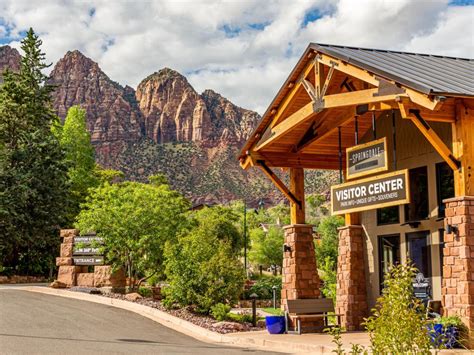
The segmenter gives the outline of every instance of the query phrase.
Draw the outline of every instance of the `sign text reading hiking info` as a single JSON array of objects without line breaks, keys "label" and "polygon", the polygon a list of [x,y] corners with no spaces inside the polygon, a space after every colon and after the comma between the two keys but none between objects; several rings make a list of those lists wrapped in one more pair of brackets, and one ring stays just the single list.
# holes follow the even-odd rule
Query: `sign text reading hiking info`
[{"label": "sign text reading hiking info", "polygon": [[341,214],[354,212],[409,203],[408,169],[390,173],[333,186],[331,188],[331,205],[333,214]]},{"label": "sign text reading hiking info", "polygon": [[346,149],[347,171],[347,179],[349,179],[388,170],[388,164],[386,144],[385,136],[384,138],[360,145],[359,145]]}]

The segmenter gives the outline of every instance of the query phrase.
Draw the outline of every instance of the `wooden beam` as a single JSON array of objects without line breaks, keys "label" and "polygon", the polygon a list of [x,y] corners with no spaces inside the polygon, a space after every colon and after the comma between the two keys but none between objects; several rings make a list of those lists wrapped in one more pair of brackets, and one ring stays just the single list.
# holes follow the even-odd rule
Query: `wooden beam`
[{"label": "wooden beam", "polygon": [[264,173],[274,184],[290,201],[292,205],[300,206],[305,202],[300,201],[294,193],[294,192],[287,188],[286,186],[266,164],[263,160],[259,160],[255,163],[261,168]]},{"label": "wooden beam", "polygon": [[267,152],[263,154],[252,152],[252,160],[254,161],[263,160],[268,167],[291,168],[322,169],[337,170],[339,167],[339,163],[338,156],[334,154],[321,154],[289,153],[273,153]]},{"label": "wooden beam", "polygon": [[353,213],[349,213],[344,215],[345,217],[345,225],[347,226],[356,225],[360,225],[360,214],[359,212],[355,212]]},{"label": "wooden beam", "polygon": [[283,121],[272,129],[271,136],[264,141],[258,143],[256,147],[252,150],[258,151],[267,146],[271,143],[285,134],[290,130],[299,125],[306,122],[313,117],[314,113],[313,103],[310,102],[294,113],[288,117]]},{"label": "wooden beam", "polygon": [[290,204],[291,224],[305,224],[304,187],[304,169],[300,168],[290,168],[290,191],[301,203],[299,204],[292,202]]},{"label": "wooden beam", "polygon": [[332,76],[334,72],[334,65],[331,65],[331,66],[327,75],[325,79],[324,84],[320,92],[319,96],[320,98],[325,96],[331,80]]},{"label": "wooden beam", "polygon": [[474,138],[474,109],[469,107],[463,100],[458,100],[456,103],[456,122],[452,124],[453,155],[461,161],[461,168],[454,171],[455,193],[456,197],[465,196],[474,196],[474,146],[473,142]]},{"label": "wooden beam", "polygon": [[318,96],[315,88],[308,80],[304,79],[302,82],[303,85],[305,89],[313,102],[318,100]]},{"label": "wooden beam", "polygon": [[[318,97],[321,97],[321,90],[324,85],[324,66],[318,59],[314,66],[315,74],[315,91]],[[317,55],[317,59],[319,58]]]},{"label": "wooden beam", "polygon": [[379,88],[372,88],[374,89],[369,89],[350,92],[346,92],[337,94],[327,95],[323,97],[324,104],[324,108],[328,108],[350,106],[364,104],[369,104],[388,101],[393,101],[397,100],[401,97],[407,96],[404,94],[398,94],[379,95]]},{"label": "wooden beam", "polygon": [[[452,169],[456,171],[460,166],[460,162],[456,159],[451,151],[437,134],[421,116],[418,110],[411,109],[409,112],[410,114],[408,117],[425,137],[440,155],[448,164]],[[407,112],[401,110],[402,118]]]},{"label": "wooden beam", "polygon": [[[324,109],[339,107],[352,106],[356,105],[381,102],[386,101],[394,101],[404,96],[399,94],[379,95],[378,87],[374,89],[369,89],[323,96]],[[305,123],[313,117],[315,113],[315,104],[310,102],[294,113],[272,129],[270,137],[263,141],[258,143],[257,147],[253,150],[258,151],[267,146],[301,124]]]},{"label": "wooden beam", "polygon": [[[296,147],[296,152],[300,152],[304,149],[323,137],[331,130],[325,123],[327,117],[331,112],[326,110],[325,113],[317,117],[315,121],[299,142]],[[344,123],[345,122],[353,118],[355,114],[354,108],[352,107],[346,109],[343,113],[339,115]],[[337,124],[334,128],[338,126]]]},{"label": "wooden beam", "polygon": [[[380,79],[382,78],[377,78],[376,75],[372,74],[365,70],[358,68],[351,64],[347,64],[340,60],[329,56],[324,54],[319,54],[319,61],[325,65],[330,66],[334,63],[336,64],[336,70],[337,70],[366,82],[377,87],[380,86]],[[438,110],[442,102],[436,98],[434,100],[427,95],[419,92],[410,88],[403,86],[407,94],[413,102],[431,110]]]},{"label": "wooden beam", "polygon": [[427,121],[441,122],[450,123],[454,123],[456,119],[455,105],[453,105],[452,101],[448,103],[444,103],[437,111],[429,110],[421,106],[415,104],[408,98],[401,98],[397,104],[403,118],[410,119],[415,118],[415,116],[409,112],[413,109],[419,111],[422,117]]},{"label": "wooden beam", "polygon": [[372,85],[377,86],[379,85],[379,81],[375,77],[375,76],[362,69],[356,67],[352,65],[347,64],[338,59],[329,56],[324,54],[319,54],[319,62],[323,64],[328,66],[335,65],[335,69],[349,75],[364,81]]},{"label": "wooden beam", "polygon": [[279,105],[270,125],[272,128],[277,124],[278,124],[283,114],[286,110],[296,94],[302,85],[302,81],[306,78],[316,63],[316,59],[308,62],[300,78],[297,83],[293,85],[290,92],[286,95],[282,103]]}]

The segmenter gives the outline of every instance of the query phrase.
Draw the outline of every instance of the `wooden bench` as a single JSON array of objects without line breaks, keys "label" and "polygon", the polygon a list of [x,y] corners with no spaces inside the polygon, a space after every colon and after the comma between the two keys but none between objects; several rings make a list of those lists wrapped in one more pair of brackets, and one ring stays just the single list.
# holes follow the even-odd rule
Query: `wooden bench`
[{"label": "wooden bench", "polygon": [[[328,319],[329,316],[335,316],[337,320],[337,324],[340,325],[340,315],[334,313],[334,305],[332,299],[299,299],[295,300],[287,300],[287,309],[285,313],[286,321],[286,329],[287,333],[295,333],[300,334],[302,333],[301,320],[316,319],[323,319],[324,325],[325,327],[329,326]],[[290,320],[296,320],[297,325],[294,331],[290,331],[288,325]],[[334,314],[327,314],[332,313]]]}]

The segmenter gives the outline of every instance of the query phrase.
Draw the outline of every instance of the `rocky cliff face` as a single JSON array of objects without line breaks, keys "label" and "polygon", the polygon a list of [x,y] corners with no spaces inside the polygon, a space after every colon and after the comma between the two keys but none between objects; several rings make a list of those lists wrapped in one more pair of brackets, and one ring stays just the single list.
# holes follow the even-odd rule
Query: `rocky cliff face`
[{"label": "rocky cliff face", "polygon": [[143,118],[137,107],[134,97],[133,88],[124,88],[112,80],[99,68],[98,64],[86,57],[80,51],[73,51],[67,53],[55,66],[50,75],[50,83],[57,87],[53,95],[53,105],[61,119],[65,118],[68,108],[74,105],[79,105],[87,110],[87,126],[91,133],[91,139],[96,149],[98,159],[101,164],[110,167],[115,167],[114,163],[120,152],[128,142],[136,142],[144,135]]},{"label": "rocky cliff face", "polygon": [[[52,97],[55,110],[63,120],[72,105],[79,105],[87,110],[87,124],[96,153],[96,160],[103,166],[123,171],[128,179],[144,181],[152,174],[165,173],[172,185],[196,203],[225,202],[244,197],[250,202],[264,198],[269,202],[282,198],[268,180],[256,171],[243,172],[236,159],[237,152],[258,121],[259,115],[255,112],[238,107],[214,91],[208,89],[199,95],[184,76],[173,70],[166,68],[150,75],[140,83],[136,91],[128,86],[123,87],[109,78],[96,63],[78,51],[70,51],[55,65],[49,82],[57,87]],[[18,71],[20,56],[16,50],[6,46],[0,48],[0,70],[7,67]]]},{"label": "rocky cliff face", "polygon": [[21,58],[19,52],[15,49],[8,46],[2,46],[0,49],[0,84],[2,81],[2,74],[7,68],[13,71],[18,71],[20,67],[20,62]]},{"label": "rocky cliff face", "polygon": [[236,106],[220,95],[211,90],[206,90],[201,96],[196,92],[184,76],[168,68],[166,68],[149,76],[140,83],[137,89],[136,97],[145,120],[145,129],[147,136],[157,143],[180,142],[198,142],[210,147],[223,143],[233,145],[241,144],[249,135],[259,118],[257,113]]}]

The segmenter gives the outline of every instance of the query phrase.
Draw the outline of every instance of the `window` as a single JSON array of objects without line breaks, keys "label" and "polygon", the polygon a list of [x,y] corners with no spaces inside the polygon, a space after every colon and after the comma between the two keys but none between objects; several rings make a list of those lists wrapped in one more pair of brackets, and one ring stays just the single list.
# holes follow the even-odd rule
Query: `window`
[{"label": "window", "polygon": [[440,163],[436,164],[436,175],[437,193],[438,213],[438,217],[445,217],[445,204],[441,201],[455,196],[454,189],[454,172],[445,161]]},{"label": "window", "polygon": [[377,209],[377,225],[382,225],[399,223],[400,222],[399,213],[399,206],[391,206],[393,207],[389,207],[381,208]]},{"label": "window", "polygon": [[405,205],[405,221],[417,221],[429,218],[428,191],[428,181],[427,166],[413,169],[409,170],[409,183],[411,203]]},{"label": "window", "polygon": [[407,238],[408,256],[415,265],[419,271],[419,272],[423,274],[425,278],[431,278],[431,261],[430,246],[428,242],[429,231],[420,231],[422,232],[407,233],[406,236]]},{"label": "window", "polygon": [[390,268],[393,265],[400,263],[400,235],[388,235],[386,236],[379,236],[378,240],[379,262],[379,278],[381,289],[383,288],[384,275]]}]

